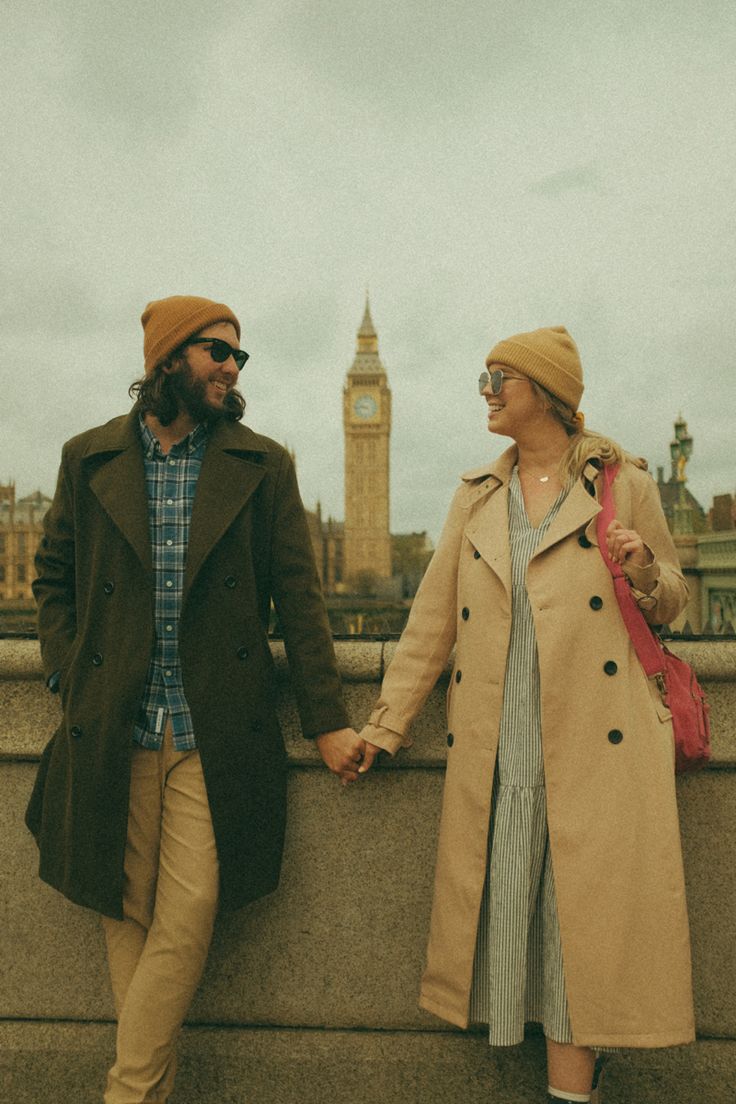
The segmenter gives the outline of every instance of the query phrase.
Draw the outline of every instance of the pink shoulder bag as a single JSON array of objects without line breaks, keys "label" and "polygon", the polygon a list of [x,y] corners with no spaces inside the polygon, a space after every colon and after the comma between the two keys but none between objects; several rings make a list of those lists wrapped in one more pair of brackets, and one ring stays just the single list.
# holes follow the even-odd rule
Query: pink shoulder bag
[{"label": "pink shoulder bag", "polygon": [[612,485],[618,473],[619,465],[604,465],[600,475],[603,484],[600,500],[601,510],[597,518],[597,536],[600,553],[613,577],[614,588],[623,619],[635,650],[647,677],[655,678],[664,703],[672,714],[676,759],[675,768],[677,772],[693,771],[704,766],[711,757],[710,738],[709,707],[695,674],[690,666],[669,651],[646,621],[635,600],[620,564],[613,561],[608,553],[606,530],[615,513]]}]

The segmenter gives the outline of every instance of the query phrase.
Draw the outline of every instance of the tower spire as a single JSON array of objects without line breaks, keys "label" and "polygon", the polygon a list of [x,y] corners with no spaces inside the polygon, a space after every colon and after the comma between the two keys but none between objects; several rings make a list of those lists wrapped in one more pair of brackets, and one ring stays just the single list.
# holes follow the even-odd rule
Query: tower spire
[{"label": "tower spire", "polygon": [[366,297],[364,313],[360,327],[357,333],[356,358],[352,370],[368,367],[366,363],[360,364],[360,358],[367,356],[375,359],[370,368],[375,371],[383,371],[378,354],[378,339],[371,315],[368,291],[366,289]]}]

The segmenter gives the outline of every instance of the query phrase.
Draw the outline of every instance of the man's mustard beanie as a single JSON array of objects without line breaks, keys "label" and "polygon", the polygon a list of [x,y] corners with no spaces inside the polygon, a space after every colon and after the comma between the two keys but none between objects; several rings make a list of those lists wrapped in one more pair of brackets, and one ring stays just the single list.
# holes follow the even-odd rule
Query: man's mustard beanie
[{"label": "man's mustard beanie", "polygon": [[493,347],[486,359],[487,367],[495,363],[513,368],[532,379],[552,393],[573,410],[577,410],[583,391],[582,368],[578,351],[575,342],[563,326],[542,328],[531,332],[519,334],[501,341]]},{"label": "man's mustard beanie", "polygon": [[194,334],[215,323],[225,321],[233,324],[240,340],[240,324],[234,313],[226,305],[204,298],[192,296],[172,296],[161,300],[149,302],[141,317],[144,334],[145,373],[150,376],[157,365]]}]

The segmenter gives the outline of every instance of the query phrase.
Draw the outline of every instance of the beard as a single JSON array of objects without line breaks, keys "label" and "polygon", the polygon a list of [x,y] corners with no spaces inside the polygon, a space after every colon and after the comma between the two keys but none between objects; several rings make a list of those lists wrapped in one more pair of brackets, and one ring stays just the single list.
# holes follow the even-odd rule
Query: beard
[{"label": "beard", "polygon": [[195,423],[204,423],[210,426],[226,419],[233,420],[238,418],[244,404],[242,397],[235,389],[228,390],[220,404],[213,404],[207,401],[207,382],[199,379],[195,379],[191,367],[184,359],[179,370],[169,377],[171,392],[179,407],[184,409]]}]

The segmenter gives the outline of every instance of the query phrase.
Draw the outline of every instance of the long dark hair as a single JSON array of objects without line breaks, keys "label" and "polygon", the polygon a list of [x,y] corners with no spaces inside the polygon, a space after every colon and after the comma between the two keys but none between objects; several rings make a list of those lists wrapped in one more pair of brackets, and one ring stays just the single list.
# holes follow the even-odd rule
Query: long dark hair
[{"label": "long dark hair", "polygon": [[[163,427],[173,423],[179,412],[179,402],[177,392],[176,376],[163,370],[172,367],[179,367],[178,361],[186,363],[183,349],[177,349],[168,358],[157,365],[151,374],[134,381],[129,388],[129,395],[135,400],[136,408],[141,414],[152,413]],[[229,421],[241,421],[247,405],[242,393],[232,388],[224,398],[222,417]]]}]

